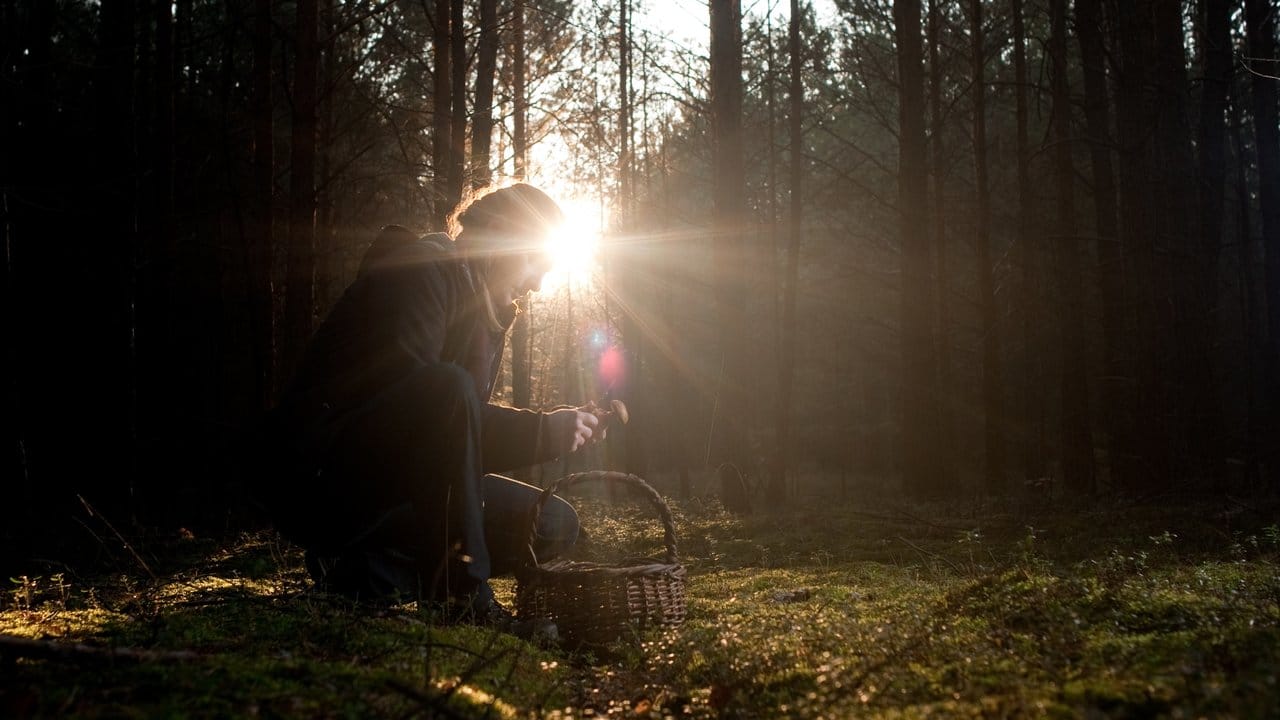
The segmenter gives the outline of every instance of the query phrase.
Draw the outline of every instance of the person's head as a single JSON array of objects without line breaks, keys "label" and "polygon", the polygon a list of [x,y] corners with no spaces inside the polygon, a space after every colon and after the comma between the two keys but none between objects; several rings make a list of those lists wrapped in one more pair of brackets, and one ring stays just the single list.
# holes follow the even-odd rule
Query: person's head
[{"label": "person's head", "polygon": [[546,248],[547,235],[563,222],[564,215],[558,204],[542,191],[528,184],[521,183],[504,187],[477,191],[460,203],[449,218],[449,233],[454,236],[460,251],[473,259],[487,286],[491,300],[497,307],[508,305],[529,291],[539,289],[543,277],[552,267]]}]

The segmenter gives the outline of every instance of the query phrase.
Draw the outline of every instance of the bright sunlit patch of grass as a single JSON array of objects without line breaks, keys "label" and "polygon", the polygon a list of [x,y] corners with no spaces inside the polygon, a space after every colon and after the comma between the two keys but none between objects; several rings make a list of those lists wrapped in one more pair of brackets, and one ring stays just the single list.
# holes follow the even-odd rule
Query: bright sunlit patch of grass
[{"label": "bright sunlit patch of grass", "polygon": [[551,271],[545,276],[541,292],[547,294],[557,292],[569,283],[578,288],[590,282],[597,265],[597,258],[603,222],[599,202],[595,199],[580,197],[562,198],[559,203],[565,214],[565,223],[548,238],[548,247],[553,263]]},{"label": "bright sunlit patch of grass", "polygon": [[[713,498],[670,499],[682,561],[689,568],[687,623],[594,654],[536,647],[491,628],[439,625],[410,606],[367,607],[311,593],[299,550],[266,535],[202,551],[173,569],[156,562],[157,578],[133,575],[19,577],[0,596],[0,633],[194,656],[182,662],[81,663],[70,683],[67,661],[19,658],[0,679],[0,708],[8,686],[22,689],[35,714],[109,716],[349,716],[548,717],[822,718],[1172,716],[1271,717],[1278,702],[1275,678],[1280,667],[1279,532],[1267,517],[1225,536],[1196,509],[1140,517],[1134,509],[1092,517],[1092,543],[1079,542],[1082,517],[1037,515],[1034,531],[1020,518],[936,515],[824,502],[743,517],[727,514]],[[612,503],[603,494],[572,496],[587,535],[574,556],[608,563],[662,552],[662,528],[649,504],[625,496]],[[515,581],[506,577],[493,583],[499,598],[510,605]]]}]

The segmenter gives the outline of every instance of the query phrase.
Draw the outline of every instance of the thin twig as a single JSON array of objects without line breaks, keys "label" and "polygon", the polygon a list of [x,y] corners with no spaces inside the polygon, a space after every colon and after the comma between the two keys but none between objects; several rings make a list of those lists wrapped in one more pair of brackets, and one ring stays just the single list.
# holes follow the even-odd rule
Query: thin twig
[{"label": "thin twig", "polygon": [[918,546],[901,536],[896,537],[910,547],[920,553],[927,556],[941,561],[945,563],[960,575],[964,572],[955,563],[944,556],[938,554],[924,549]]},{"label": "thin twig", "polygon": [[77,494],[77,497],[91,517],[97,517],[117,538],[122,544],[132,555],[153,580],[158,580],[156,575],[132,546],[114,527],[101,513],[97,513],[82,495]]},{"label": "thin twig", "polygon": [[134,662],[175,661],[187,661],[199,659],[203,656],[193,651],[182,650],[176,651],[166,651],[124,647],[103,647],[49,640],[40,640],[0,634],[0,656],[9,656],[42,659],[108,661],[122,660]]},{"label": "thin twig", "polygon": [[428,694],[394,679],[390,679],[386,682],[388,687],[421,704],[423,708],[431,709],[430,717],[440,716],[464,720],[465,716],[449,708],[443,701],[447,699],[447,695],[434,697]]}]

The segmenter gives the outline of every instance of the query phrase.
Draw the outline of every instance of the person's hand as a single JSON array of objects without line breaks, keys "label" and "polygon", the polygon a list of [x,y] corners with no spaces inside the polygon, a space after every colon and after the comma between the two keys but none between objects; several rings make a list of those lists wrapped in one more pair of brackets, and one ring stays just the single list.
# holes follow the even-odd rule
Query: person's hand
[{"label": "person's hand", "polygon": [[547,421],[551,438],[564,453],[571,453],[605,438],[605,432],[600,426],[600,418],[591,410],[594,405],[588,405],[581,408],[564,408],[550,412],[547,417]]}]

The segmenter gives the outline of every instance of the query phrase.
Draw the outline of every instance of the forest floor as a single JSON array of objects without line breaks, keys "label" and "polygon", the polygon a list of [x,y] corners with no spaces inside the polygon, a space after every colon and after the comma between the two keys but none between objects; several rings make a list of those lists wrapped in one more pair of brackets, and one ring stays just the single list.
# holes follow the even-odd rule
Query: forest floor
[{"label": "forest floor", "polygon": [[[0,634],[44,641],[0,656],[0,716],[159,717],[797,717],[1278,717],[1280,701],[1280,521],[1275,506],[1225,498],[1171,506],[1172,500],[1120,507],[1004,513],[808,502],[739,519],[707,501],[671,502],[688,579],[688,620],[675,630],[589,652],[531,645],[491,629],[431,624],[412,604],[388,608],[355,606],[311,592],[298,550],[263,532],[223,544],[190,537],[118,554],[133,567],[100,576],[55,575],[15,578],[0,602]],[[591,553],[628,555],[659,548],[659,525],[639,507],[580,499]],[[498,581],[499,596],[510,601],[513,581]]]}]

